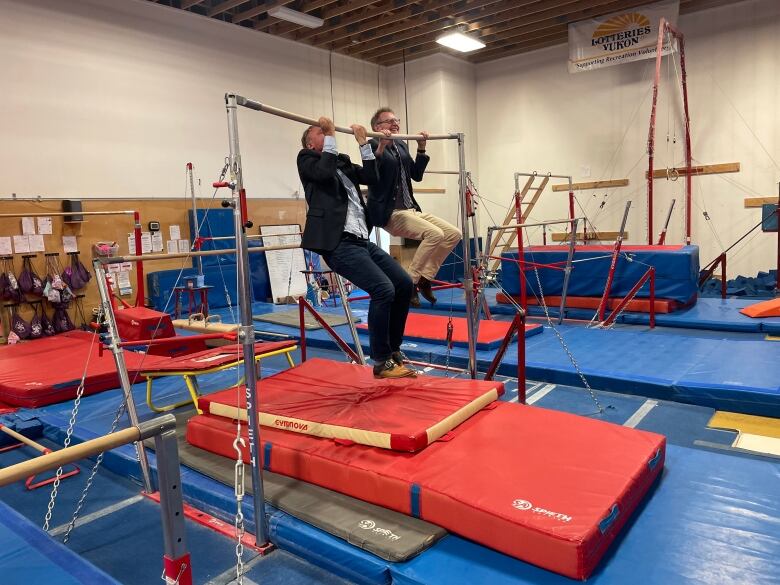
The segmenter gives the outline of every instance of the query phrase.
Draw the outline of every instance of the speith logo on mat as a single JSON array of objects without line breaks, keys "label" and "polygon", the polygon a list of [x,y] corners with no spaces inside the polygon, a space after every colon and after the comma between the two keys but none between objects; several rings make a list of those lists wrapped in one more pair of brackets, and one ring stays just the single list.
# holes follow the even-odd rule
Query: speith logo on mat
[{"label": "speith logo on mat", "polygon": [[644,15],[637,12],[631,12],[612,17],[598,27],[593,34],[592,47],[600,46],[606,51],[615,51],[627,48],[638,44],[643,37],[651,33],[650,20]]},{"label": "speith logo on mat", "polygon": [[541,507],[535,506],[529,501],[520,499],[513,500],[512,506],[521,511],[529,511],[534,514],[540,515],[564,522],[571,522],[573,518],[568,515],[547,510]]},{"label": "speith logo on mat", "polygon": [[374,521],[366,519],[359,521],[358,525],[361,529],[368,530],[372,531],[372,532],[385,537],[389,540],[394,541],[400,540],[401,536],[393,533],[392,531],[378,527]]}]

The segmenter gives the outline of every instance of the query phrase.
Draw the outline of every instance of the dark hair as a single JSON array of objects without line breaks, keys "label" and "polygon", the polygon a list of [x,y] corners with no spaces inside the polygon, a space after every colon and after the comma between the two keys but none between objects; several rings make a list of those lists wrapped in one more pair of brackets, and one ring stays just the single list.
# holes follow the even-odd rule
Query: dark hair
[{"label": "dark hair", "polygon": [[376,111],[371,118],[371,126],[372,130],[376,130],[376,126],[378,125],[379,121],[379,116],[383,113],[394,113],[394,110],[386,106],[382,106]]},{"label": "dark hair", "polygon": [[305,131],[303,133],[301,139],[301,143],[303,148],[308,148],[308,136],[310,131],[314,128],[319,127],[315,125],[314,125],[307,127]]}]

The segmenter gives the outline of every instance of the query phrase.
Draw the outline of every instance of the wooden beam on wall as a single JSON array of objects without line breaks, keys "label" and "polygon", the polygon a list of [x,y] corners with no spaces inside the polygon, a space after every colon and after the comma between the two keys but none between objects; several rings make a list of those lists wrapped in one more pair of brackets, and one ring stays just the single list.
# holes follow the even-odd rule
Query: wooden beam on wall
[{"label": "wooden beam on wall", "polygon": [[[629,179],[619,179],[617,180],[610,180],[574,183],[571,186],[573,190],[583,190],[609,188],[629,186]],[[569,184],[557,184],[552,186],[552,191],[559,192],[569,191]]]},{"label": "wooden beam on wall", "polygon": [[[740,162],[726,163],[707,165],[691,166],[690,173],[692,176],[739,172],[740,170]],[[675,173],[681,177],[688,175],[688,170],[685,166],[672,169],[662,169],[654,170],[653,175],[653,179],[668,179],[670,173]],[[645,171],[645,178],[649,174]]]},{"label": "wooden beam on wall", "polygon": [[[619,237],[619,232],[578,232],[576,235],[577,240],[614,241]],[[551,237],[552,241],[557,242],[569,241],[571,236],[570,232],[552,232]],[[624,234],[624,239],[628,239],[629,235],[627,231]]]},{"label": "wooden beam on wall", "polygon": [[744,198],[744,208],[760,208],[766,204],[772,204],[776,205],[778,202],[778,197],[759,197],[755,198]]}]

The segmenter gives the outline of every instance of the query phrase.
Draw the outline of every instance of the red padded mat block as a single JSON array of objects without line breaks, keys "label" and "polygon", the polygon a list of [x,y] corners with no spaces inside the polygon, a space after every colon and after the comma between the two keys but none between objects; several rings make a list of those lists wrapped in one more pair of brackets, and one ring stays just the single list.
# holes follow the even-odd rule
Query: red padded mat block
[{"label": "red padded mat block", "polygon": [[[415,512],[419,517],[501,552],[572,578],[587,579],[663,468],[666,439],[660,435],[551,410],[510,403],[497,403],[495,408],[478,413],[455,430],[451,441],[435,443],[413,455],[358,445],[344,446],[329,440],[273,429],[262,429],[262,452],[266,468],[408,514]],[[234,424],[223,418],[200,414],[189,421],[186,437],[191,444],[233,458]]]},{"label": "red padded mat block", "polygon": [[[33,408],[74,398],[86,365],[85,396],[120,386],[113,355],[110,351],[105,351],[100,355],[100,341],[96,339],[92,342],[93,333],[79,331],[73,331],[19,345],[0,348],[0,400],[11,405]],[[132,382],[136,376],[141,366],[150,367],[162,360],[169,359],[126,351],[124,354]]]},{"label": "red padded mat block", "polygon": [[[503,383],[492,381],[447,379],[433,376],[387,380],[374,378],[370,367],[314,358],[260,381],[258,387],[260,421],[263,425],[402,451],[415,452],[437,440],[476,412],[498,399],[504,392]],[[230,417],[237,417],[237,408],[242,410],[241,417],[245,419],[246,392],[233,388],[201,397],[198,404],[204,412]]]},{"label": "red padded mat block", "polygon": [[[230,345],[213,348],[195,353],[174,357],[164,360],[155,360],[149,367],[143,370],[147,372],[196,371],[210,369],[243,359],[243,346]],[[296,346],[297,341],[280,341],[278,342],[257,342],[254,346],[254,352],[256,356]]]},{"label": "red padded mat block", "polygon": [[[447,337],[447,325],[449,321],[449,316],[409,312],[403,337],[408,338],[444,341]],[[480,320],[476,344],[491,344],[499,342],[504,338],[512,322],[506,321]],[[453,331],[452,342],[458,344],[468,344],[468,334],[467,319],[460,317],[452,317]],[[540,324],[526,325],[526,330],[540,328]],[[358,329],[367,329],[367,324],[357,324]]]},{"label": "red padded mat block", "polygon": [[[566,303],[566,308],[574,308],[597,309],[601,301],[598,297],[567,296]],[[682,304],[672,299],[655,299],[655,313],[667,314],[689,306],[693,303]],[[625,311],[650,313],[650,299],[635,298],[628,302]],[[522,300],[519,295],[511,295],[511,301],[509,295],[499,292],[496,296],[496,302],[502,304],[513,304],[518,303]],[[561,296],[545,296],[545,303],[552,308],[560,308]],[[607,306],[610,310],[615,309],[623,298],[610,298]],[[538,305],[537,299],[532,295],[528,295],[527,299],[528,305]]]},{"label": "red padded mat block", "polygon": [[176,335],[170,315],[144,307],[132,307],[114,311],[120,337],[126,341],[134,341],[174,337]]}]

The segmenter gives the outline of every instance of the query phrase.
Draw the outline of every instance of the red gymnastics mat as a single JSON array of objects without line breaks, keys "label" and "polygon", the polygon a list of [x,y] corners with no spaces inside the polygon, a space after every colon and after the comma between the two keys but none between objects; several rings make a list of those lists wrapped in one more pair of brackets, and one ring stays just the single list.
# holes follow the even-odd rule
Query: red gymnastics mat
[{"label": "red gymnastics mat", "polygon": [[[449,320],[448,316],[409,312],[404,333],[404,340],[436,344],[444,344],[447,340],[447,327]],[[476,345],[477,350],[491,350],[499,347],[512,322],[506,321],[480,320]],[[460,317],[452,317],[453,331],[452,342],[454,346],[468,347],[467,326],[467,319]],[[526,338],[543,332],[543,326],[536,324],[528,324],[526,328]],[[356,328],[367,330],[367,324],[358,324]]]},{"label": "red gymnastics mat", "polygon": [[[681,303],[672,299],[657,299],[654,304],[655,313],[666,314],[694,305],[696,299],[694,298],[688,303]],[[601,302],[601,297],[587,297],[567,296],[565,308],[598,309]],[[627,303],[625,310],[631,312],[649,313],[651,304],[649,298],[634,298]],[[521,302],[521,295],[513,295],[511,297],[499,291],[496,295],[496,302],[500,304],[516,304]],[[550,308],[559,309],[561,300],[561,296],[545,296],[545,304]],[[615,309],[623,299],[611,297],[607,302],[606,308],[610,311]],[[527,302],[530,306],[539,304],[536,298],[531,294],[527,294]]]},{"label": "red gymnastics mat", "polygon": [[[575,579],[587,579],[652,485],[664,465],[665,440],[663,436],[566,413],[512,403],[495,402],[493,407],[479,412],[452,431],[447,441],[439,441],[412,455],[363,445],[342,445],[335,441],[272,428],[262,428],[260,451],[265,469],[318,485],[440,525],[450,531],[511,556]],[[234,459],[235,424],[227,418],[206,414],[193,417],[187,425],[187,440],[195,446]]]},{"label": "red gymnastics mat", "polygon": [[[169,358],[155,358],[148,366],[143,369],[143,374],[164,373],[191,373],[195,374],[200,371],[208,370],[243,360],[243,345],[230,345],[222,346],[184,355],[176,355]],[[257,356],[295,348],[298,341],[292,341],[264,342],[255,342],[254,347],[254,355]]]},{"label": "red gymnastics mat", "polygon": [[[41,339],[0,348],[0,401],[11,405],[32,408],[55,403],[74,398],[86,366],[85,395],[91,394],[120,386],[113,355],[110,351],[100,352],[101,343],[95,334],[77,330]],[[169,359],[127,351],[124,354],[132,383],[141,368],[152,369],[160,362]]]},{"label": "red gymnastics mat", "polygon": [[[474,380],[451,380],[439,377],[425,376],[388,380],[374,378],[370,367],[314,358],[260,381],[258,387],[260,405],[257,409],[260,425],[393,450],[412,452],[420,450],[443,436],[472,415],[498,399],[504,392],[503,383]],[[204,396],[199,399],[199,406],[204,412],[227,418],[246,420],[246,399],[243,386]]]}]

